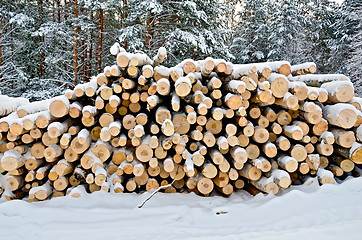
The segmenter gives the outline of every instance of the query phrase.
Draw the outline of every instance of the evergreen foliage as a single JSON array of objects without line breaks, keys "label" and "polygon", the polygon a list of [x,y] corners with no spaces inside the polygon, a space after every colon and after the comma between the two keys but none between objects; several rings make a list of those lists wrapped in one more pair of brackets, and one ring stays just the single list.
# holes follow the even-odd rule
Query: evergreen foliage
[{"label": "evergreen foliage", "polygon": [[279,60],[288,60],[293,64],[308,61],[316,61],[320,73],[333,72],[344,73],[359,85],[358,79],[362,79],[362,34],[361,30],[362,2],[357,0],[346,0],[340,5],[330,0],[282,0],[278,1],[266,0],[233,0],[227,1],[209,0],[38,0],[1,0],[0,8],[0,91],[11,96],[24,96],[34,99],[46,98],[58,94],[77,83],[89,81],[91,77],[101,72],[106,65],[113,64],[109,51],[110,46],[117,40],[127,51],[141,51],[153,55],[161,45],[166,47],[168,52],[168,60],[164,63],[171,66],[185,58],[200,59],[210,56],[230,60],[236,63],[244,63]]}]

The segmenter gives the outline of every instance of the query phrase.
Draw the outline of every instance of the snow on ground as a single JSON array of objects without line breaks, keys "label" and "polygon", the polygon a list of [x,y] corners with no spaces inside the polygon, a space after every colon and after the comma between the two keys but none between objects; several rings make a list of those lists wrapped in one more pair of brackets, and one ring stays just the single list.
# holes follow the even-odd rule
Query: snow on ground
[{"label": "snow on ground", "polygon": [[[228,198],[217,196],[207,198],[198,196],[194,194],[168,194],[158,193],[140,209],[136,207],[150,194],[109,194],[102,192],[97,192],[78,199],[67,197],[55,198],[49,201],[33,203],[18,201],[0,202],[0,239],[8,240],[15,239],[75,239],[79,240],[132,239],[205,239],[209,240],[220,239],[251,239],[255,240],[284,239],[322,240],[327,239],[362,239],[362,177],[348,180],[340,184],[319,186],[315,179],[311,180],[313,184],[293,187],[276,196],[265,196],[260,194],[255,197],[241,191]],[[223,211],[225,214],[216,214]]]}]

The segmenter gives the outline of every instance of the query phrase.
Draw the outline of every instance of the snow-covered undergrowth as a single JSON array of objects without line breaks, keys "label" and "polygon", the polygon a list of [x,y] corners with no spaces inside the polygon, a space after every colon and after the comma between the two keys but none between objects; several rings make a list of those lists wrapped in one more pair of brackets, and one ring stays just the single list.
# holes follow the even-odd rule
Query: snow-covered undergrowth
[{"label": "snow-covered undergrowth", "polygon": [[362,178],[348,179],[340,184],[319,186],[316,179],[310,179],[304,186],[294,186],[276,196],[265,196],[261,194],[254,197],[245,192],[240,191],[227,198],[218,196],[208,197],[201,197],[194,194],[184,194],[180,193],[170,194],[158,193],[145,204],[143,208],[136,207],[151,193],[139,194],[110,194],[103,192],[98,192],[79,198],[65,197],[55,198],[48,201],[33,203],[18,200],[0,203],[0,239],[8,240],[13,239],[53,239],[103,240],[108,239],[217,239],[279,239],[309,239],[337,239],[362,239]]}]

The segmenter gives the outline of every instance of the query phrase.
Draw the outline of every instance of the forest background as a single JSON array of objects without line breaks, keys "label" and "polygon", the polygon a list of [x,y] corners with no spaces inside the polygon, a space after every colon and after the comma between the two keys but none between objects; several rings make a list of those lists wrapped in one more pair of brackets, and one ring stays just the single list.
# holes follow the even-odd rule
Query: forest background
[{"label": "forest background", "polygon": [[88,81],[102,71],[106,65],[113,64],[114,59],[109,52],[110,47],[117,41],[128,51],[141,51],[153,56],[161,46],[165,46],[169,54],[165,65],[170,66],[188,57],[197,60],[208,56],[225,59],[234,63],[248,63],[281,60],[286,60],[293,64],[311,61],[316,62],[319,73],[344,73],[355,83],[357,94],[362,95],[362,0],[346,0],[341,3],[325,0],[204,0],[148,0],[144,1],[136,0],[0,0],[0,92],[12,96],[22,96],[33,100],[46,99],[59,94],[79,83]]}]

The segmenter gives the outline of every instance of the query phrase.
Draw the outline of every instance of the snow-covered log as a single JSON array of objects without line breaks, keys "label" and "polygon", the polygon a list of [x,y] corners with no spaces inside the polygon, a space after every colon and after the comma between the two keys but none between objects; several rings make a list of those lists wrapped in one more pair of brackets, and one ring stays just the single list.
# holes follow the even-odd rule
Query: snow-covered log
[{"label": "snow-covered log", "polygon": [[358,119],[358,116],[362,115],[360,111],[359,111],[353,106],[349,104],[342,103],[338,103],[334,105],[328,105],[323,108],[323,114],[324,118],[329,122],[327,123],[346,129],[352,128],[356,123]]},{"label": "snow-covered log", "polygon": [[303,82],[309,86],[318,87],[319,87],[324,83],[336,81],[350,81],[350,79],[346,76],[342,74],[308,74],[306,75],[302,75],[293,77],[289,77],[289,80],[295,82]]}]

